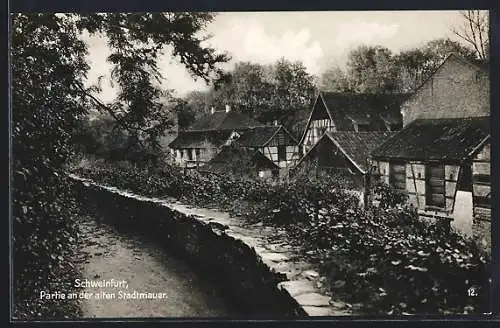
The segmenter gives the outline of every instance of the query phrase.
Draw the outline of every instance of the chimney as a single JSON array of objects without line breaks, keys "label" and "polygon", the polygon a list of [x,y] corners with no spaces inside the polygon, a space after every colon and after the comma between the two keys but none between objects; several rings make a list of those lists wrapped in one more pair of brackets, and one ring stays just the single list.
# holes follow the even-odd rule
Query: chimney
[{"label": "chimney", "polygon": [[226,113],[230,111],[231,109],[231,107],[230,106],[226,104],[225,107],[225,109]]},{"label": "chimney", "polygon": [[214,114],[215,110],[213,106],[211,108],[211,114]]}]

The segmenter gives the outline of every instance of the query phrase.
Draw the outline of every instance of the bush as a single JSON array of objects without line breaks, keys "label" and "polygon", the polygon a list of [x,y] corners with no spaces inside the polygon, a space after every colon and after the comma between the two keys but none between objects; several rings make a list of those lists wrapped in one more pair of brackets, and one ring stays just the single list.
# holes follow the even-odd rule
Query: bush
[{"label": "bush", "polygon": [[[319,263],[324,274],[328,276],[334,295],[342,295],[351,302],[363,302],[375,312],[399,313],[442,313],[485,312],[489,293],[488,258],[478,249],[473,241],[460,235],[419,219],[416,212],[404,206],[406,200],[404,195],[394,192],[382,184],[375,189],[379,196],[379,206],[366,209],[359,206],[359,198],[346,191],[341,179],[298,175],[292,180],[275,185],[260,181],[204,176],[195,173],[184,175],[176,167],[165,165],[159,168],[142,169],[125,165],[105,165],[101,163],[92,169],[81,167],[74,169],[76,173],[103,183],[150,196],[170,195],[199,206],[215,204],[222,209],[234,209],[237,204],[245,204],[243,214],[248,222],[262,221],[267,225],[277,225],[285,228],[292,243],[300,245],[303,252]],[[482,297],[475,298],[467,296],[467,288],[473,284],[483,287]]]}]

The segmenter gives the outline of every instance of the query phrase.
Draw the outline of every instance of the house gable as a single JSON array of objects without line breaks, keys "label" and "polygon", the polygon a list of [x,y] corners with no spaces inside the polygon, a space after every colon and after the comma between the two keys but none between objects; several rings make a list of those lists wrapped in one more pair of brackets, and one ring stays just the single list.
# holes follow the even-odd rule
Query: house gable
[{"label": "house gable", "polygon": [[403,125],[405,126],[419,118],[453,118],[486,116],[490,116],[490,101],[489,72],[484,68],[468,61],[455,54],[450,54],[429,78],[425,81],[414,91],[412,96],[402,104],[401,109],[403,116]]},{"label": "house gable", "polygon": [[320,92],[317,97],[310,114],[305,128],[299,144],[303,144],[307,136],[311,129],[311,122],[317,120],[328,120],[332,122],[333,118],[325,102],[321,92]]},{"label": "house gable", "polygon": [[394,131],[400,129],[402,120],[400,110],[400,104],[408,98],[408,94],[389,95],[378,94],[343,93],[325,92],[321,92],[318,97],[313,108],[300,143],[305,148],[305,152],[317,142],[325,132],[346,131],[360,132],[379,131]]},{"label": "house gable", "polygon": [[327,132],[318,142],[303,158],[300,162],[310,160],[313,156],[319,160],[318,165],[329,167],[344,167],[361,174],[367,173],[369,169],[367,162],[371,151],[395,133],[388,132],[377,132]]},{"label": "house gable", "polygon": [[211,160],[207,164],[203,169],[205,171],[222,174],[230,173],[240,175],[255,174],[259,171],[277,171],[279,167],[261,153],[258,151],[245,148],[235,145],[231,145],[229,146],[224,146],[218,154]]}]

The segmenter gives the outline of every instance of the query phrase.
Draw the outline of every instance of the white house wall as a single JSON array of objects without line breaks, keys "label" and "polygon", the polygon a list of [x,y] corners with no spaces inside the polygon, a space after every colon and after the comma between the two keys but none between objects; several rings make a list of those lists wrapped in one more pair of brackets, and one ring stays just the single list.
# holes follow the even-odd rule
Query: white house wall
[{"label": "white house wall", "polygon": [[453,217],[453,221],[451,221],[451,227],[465,235],[470,236],[472,235],[472,226],[473,221],[472,219],[473,215],[472,200],[472,196],[471,192],[463,191],[458,190],[456,194],[454,212]]},{"label": "white house wall", "polygon": [[[188,160],[188,154],[191,153],[192,155],[192,161],[197,161],[201,163],[207,162],[215,156],[217,152],[212,146],[208,148],[198,148],[200,152],[199,158],[196,154],[196,148],[174,149],[175,157],[175,162],[179,165],[183,166]],[[182,152],[182,157],[180,156]]]},{"label": "white house wall", "polygon": [[265,147],[260,149],[260,153],[261,152],[268,158],[274,162],[280,168],[286,168],[290,167],[293,163],[294,159],[294,155],[299,151],[299,146],[286,146],[286,160],[284,160],[278,161],[278,147],[276,146],[268,146],[270,147]]}]

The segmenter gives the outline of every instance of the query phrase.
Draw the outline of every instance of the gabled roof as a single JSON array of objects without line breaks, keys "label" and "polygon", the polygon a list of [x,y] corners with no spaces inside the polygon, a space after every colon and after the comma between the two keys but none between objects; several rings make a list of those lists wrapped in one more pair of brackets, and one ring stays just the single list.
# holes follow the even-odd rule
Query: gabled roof
[{"label": "gabled roof", "polygon": [[353,131],[353,123],[367,125],[369,125],[369,131],[382,131],[386,129],[385,123],[398,124],[402,122],[402,117],[400,111],[400,104],[410,96],[409,94],[374,94],[354,93],[320,92],[311,112],[300,142],[304,141],[309,125],[315,114],[315,110],[320,110],[323,104],[329,117],[333,122],[338,131]]},{"label": "gabled roof", "polygon": [[224,146],[220,152],[202,168],[204,170],[217,173],[240,172],[253,168],[260,169],[266,169],[277,170],[280,168],[264,155],[261,152],[238,146],[232,145],[228,146]]},{"label": "gabled roof", "polygon": [[208,113],[204,114],[199,118],[187,129],[188,131],[205,130],[224,130],[239,129],[258,125],[258,123],[244,114],[236,111],[230,110],[229,112],[223,111],[216,111],[213,113]]},{"label": "gabled roof", "polygon": [[346,130],[352,130],[352,124],[345,119],[353,120],[360,124],[365,124],[367,123],[372,125],[373,130],[378,130],[382,129],[381,124],[381,117],[389,116],[401,120],[400,107],[401,103],[408,98],[409,94],[373,94],[351,93],[322,93],[321,95],[325,102],[327,109],[335,122],[339,131]]},{"label": "gabled roof", "polygon": [[461,161],[470,158],[474,150],[486,139],[490,136],[490,117],[476,117],[472,118],[424,119],[418,119],[414,121],[371,153],[374,158],[414,160],[420,160]]},{"label": "gabled roof", "polygon": [[489,75],[489,64],[485,62],[480,63],[474,62],[459,55],[457,53],[451,52],[445,58],[440,65],[436,67],[432,73],[421,83],[416,87],[413,90],[408,98],[409,99],[414,95],[430,80],[451,60],[455,59],[463,64],[479,70],[484,73]]},{"label": "gabled roof", "polygon": [[378,131],[366,132],[356,132],[346,131],[344,132],[326,132],[320,139],[308,152],[303,158],[303,159],[313,152],[316,146],[325,139],[331,141],[362,174],[366,173],[368,169],[367,166],[367,160],[373,150],[382,144],[397,133],[395,132]]},{"label": "gabled roof", "polygon": [[390,132],[374,131],[372,132],[327,132],[326,136],[330,138],[349,159],[359,168],[361,172],[366,173],[367,171],[367,159],[370,155],[372,151],[396,134],[395,132]]},{"label": "gabled roof", "polygon": [[285,134],[285,140],[282,140],[284,145],[294,145],[298,144],[295,138],[282,126],[278,125],[279,126],[264,126],[254,127],[243,130],[240,130],[241,134],[237,141],[238,144],[245,147],[264,147],[282,130]]},{"label": "gabled roof", "polygon": [[216,130],[212,131],[179,131],[177,136],[168,146],[173,149],[186,148],[204,148],[207,142],[217,147],[221,146],[228,140],[232,133],[232,130],[227,130],[219,131]]}]

